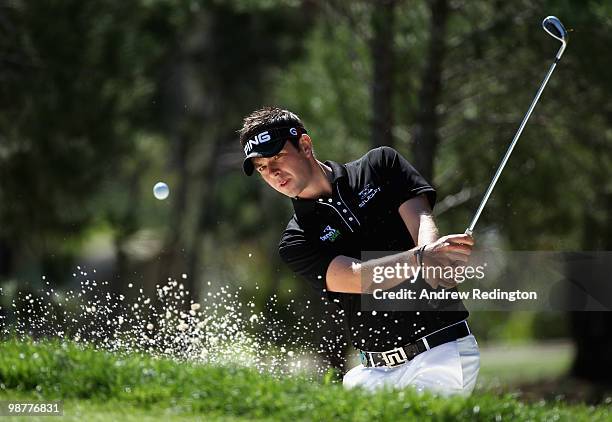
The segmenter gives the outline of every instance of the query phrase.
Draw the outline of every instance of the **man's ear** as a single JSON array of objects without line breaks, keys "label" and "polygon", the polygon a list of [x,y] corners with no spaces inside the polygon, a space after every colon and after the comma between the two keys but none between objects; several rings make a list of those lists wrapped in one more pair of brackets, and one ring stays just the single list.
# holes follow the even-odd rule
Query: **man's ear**
[{"label": "man's ear", "polygon": [[312,156],[312,141],[310,137],[306,134],[302,134],[299,141],[300,151],[306,153],[304,154],[308,157]]}]

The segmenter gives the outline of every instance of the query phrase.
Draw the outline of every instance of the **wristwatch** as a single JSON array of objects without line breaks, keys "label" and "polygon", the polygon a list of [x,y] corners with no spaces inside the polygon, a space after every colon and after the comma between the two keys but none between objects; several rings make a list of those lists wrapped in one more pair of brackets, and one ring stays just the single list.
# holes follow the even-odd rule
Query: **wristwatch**
[{"label": "wristwatch", "polygon": [[423,252],[427,245],[424,245],[422,246],[414,252],[414,253],[416,260],[418,266],[422,268],[423,266],[423,259],[424,261]]}]

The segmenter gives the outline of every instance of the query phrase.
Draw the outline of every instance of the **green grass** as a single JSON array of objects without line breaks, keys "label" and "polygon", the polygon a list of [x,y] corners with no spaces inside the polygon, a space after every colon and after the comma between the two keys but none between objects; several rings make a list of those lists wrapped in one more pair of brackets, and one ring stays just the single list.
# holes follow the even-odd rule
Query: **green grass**
[{"label": "green grass", "polygon": [[573,345],[567,341],[563,342],[551,342],[537,343],[488,345],[480,347],[481,359],[481,368],[479,374],[478,387],[485,388],[502,385],[509,386],[546,379],[558,378],[568,372],[574,355]]},{"label": "green grass", "polygon": [[420,395],[409,389],[401,391],[388,391],[372,394],[359,390],[346,391],[338,383],[318,382],[295,376],[280,379],[245,368],[206,366],[153,358],[143,355],[118,356],[69,343],[49,342],[38,343],[10,340],[0,344],[0,399],[65,400],[64,414],[68,420],[182,420],[197,419],[234,421],[239,420],[328,420],[363,421],[434,420],[439,421],[472,420],[552,420],[583,421],[610,420],[612,416],[610,409],[604,407],[568,406],[558,403],[527,405],[510,396],[499,396],[484,392],[477,393],[468,398],[454,397],[445,399],[427,395]]}]

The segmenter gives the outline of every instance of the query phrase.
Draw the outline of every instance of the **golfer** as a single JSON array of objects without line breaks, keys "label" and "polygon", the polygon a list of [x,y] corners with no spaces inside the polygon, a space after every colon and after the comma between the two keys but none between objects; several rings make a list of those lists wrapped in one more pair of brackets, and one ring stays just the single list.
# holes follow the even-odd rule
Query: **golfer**
[{"label": "golfer", "polygon": [[[434,189],[396,150],[385,146],[373,149],[358,159],[345,164],[317,160],[312,141],[299,117],[290,111],[267,106],[246,116],[239,132],[241,145],[245,154],[243,169],[248,176],[257,171],[267,184],[293,201],[294,213],[280,239],[279,253],[283,261],[339,307],[345,318],[349,340],[358,351],[362,363],[344,375],[343,384],[348,388],[359,386],[371,390],[383,387],[403,388],[409,386],[442,394],[470,394],[475,386],[480,364],[478,345],[467,324],[468,312],[460,301],[449,304],[432,301],[419,304],[422,310],[364,310],[362,299],[372,298],[372,271],[376,268],[409,264],[415,279],[383,282],[384,290],[394,290],[408,283],[415,289],[420,283],[427,289],[453,289],[457,285],[452,278],[432,277],[417,271],[425,266],[458,266],[467,262],[474,243],[470,235],[457,234],[440,237],[431,213],[437,196]],[[362,251],[390,251],[385,255],[362,261]]]}]

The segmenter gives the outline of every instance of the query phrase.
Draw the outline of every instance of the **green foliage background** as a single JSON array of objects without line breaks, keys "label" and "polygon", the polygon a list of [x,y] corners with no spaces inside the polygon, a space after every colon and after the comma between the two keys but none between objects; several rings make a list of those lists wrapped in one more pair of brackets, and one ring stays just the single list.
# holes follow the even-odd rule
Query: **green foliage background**
[{"label": "green foliage background", "polygon": [[[259,106],[274,104],[293,109],[304,119],[320,160],[351,161],[371,149],[371,134],[372,34],[371,18],[377,2],[260,0],[38,1],[14,0],[0,4],[0,281],[3,287],[36,289],[43,274],[59,286],[74,287],[73,272],[75,264],[95,265],[120,293],[131,280],[151,291],[156,283],[188,272],[190,288],[196,296],[205,293],[208,282],[244,287],[245,295],[257,295],[262,301],[275,292],[281,301],[317,296],[281,264],[276,252],[277,240],[291,214],[291,205],[254,178],[241,175],[241,154],[236,135],[242,117]],[[535,3],[523,1],[451,1],[442,78],[442,95],[437,107],[440,142],[435,158],[433,180],[439,199],[436,218],[442,233],[463,232],[559,45],[538,26],[545,15],[556,14],[571,29],[569,45],[480,221],[477,236],[484,243],[516,250],[558,250],[607,249],[610,237],[612,114],[609,46],[612,41],[612,7],[609,2],[560,0]],[[397,2],[393,78],[394,123],[388,134],[390,143],[411,160],[415,120],[420,108],[418,96],[429,37],[429,1]],[[482,339],[514,339],[567,335],[564,315],[494,314],[473,320]],[[172,196],[163,203],[152,198],[151,189],[157,180],[169,182]],[[11,297],[2,295],[2,308],[8,309]]]}]

